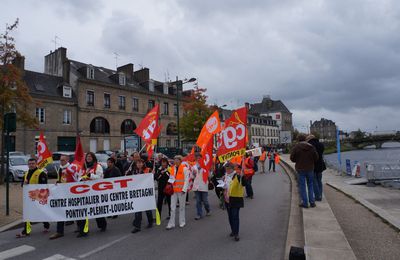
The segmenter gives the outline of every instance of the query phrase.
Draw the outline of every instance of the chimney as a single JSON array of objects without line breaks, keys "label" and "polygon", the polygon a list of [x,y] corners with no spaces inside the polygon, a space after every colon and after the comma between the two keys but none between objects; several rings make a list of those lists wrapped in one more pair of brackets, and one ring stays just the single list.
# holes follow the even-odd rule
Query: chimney
[{"label": "chimney", "polygon": [[135,81],[136,81],[142,86],[146,87],[148,89],[149,82],[150,78],[149,73],[149,69],[147,68],[143,68],[143,69],[136,71],[133,73],[133,77]]},{"label": "chimney", "polygon": [[63,72],[64,70],[64,63],[68,61],[67,58],[66,53],[67,55],[67,49],[63,47],[59,47],[56,51],[52,52],[45,56],[44,73],[51,75],[62,77],[65,76]]},{"label": "chimney", "polygon": [[125,74],[126,78],[128,81],[132,81],[134,77],[134,65],[131,63],[124,65],[117,68],[117,73],[122,72]]},{"label": "chimney", "polygon": [[19,54],[18,53],[12,62],[12,64],[18,68],[22,71],[26,70],[25,69],[25,57]]}]

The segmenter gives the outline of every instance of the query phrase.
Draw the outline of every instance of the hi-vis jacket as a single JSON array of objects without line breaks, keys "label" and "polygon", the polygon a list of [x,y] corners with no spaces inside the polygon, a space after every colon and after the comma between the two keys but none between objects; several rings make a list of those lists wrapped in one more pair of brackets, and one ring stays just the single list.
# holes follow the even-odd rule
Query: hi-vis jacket
[{"label": "hi-vis jacket", "polygon": [[27,184],[39,184],[39,178],[40,176],[43,172],[44,171],[40,169],[36,169],[31,176],[29,180],[28,179],[28,173],[29,171],[25,173],[24,178],[24,182]]},{"label": "hi-vis jacket", "polygon": [[185,192],[187,192],[189,184],[189,179],[190,173],[188,169],[184,164],[180,164],[180,165],[177,171],[176,168],[178,167],[174,166],[170,167],[169,171],[170,173],[170,178],[169,182],[174,184],[173,185],[174,193]]}]

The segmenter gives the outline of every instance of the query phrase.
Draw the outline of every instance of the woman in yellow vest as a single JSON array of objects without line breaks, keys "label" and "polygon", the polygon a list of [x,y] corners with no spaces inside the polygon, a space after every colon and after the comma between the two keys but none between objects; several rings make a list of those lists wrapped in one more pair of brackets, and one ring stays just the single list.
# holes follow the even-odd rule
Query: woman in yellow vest
[{"label": "woman in yellow vest", "polygon": [[[40,169],[37,168],[37,160],[34,158],[32,158],[28,160],[28,166],[29,170],[26,173],[24,177],[24,181],[21,185],[28,184],[47,184],[47,179],[48,181],[47,175],[45,172]],[[25,222],[24,224],[24,228],[22,232],[16,235],[17,238],[20,238],[25,237],[30,235],[31,231],[31,223],[29,222]],[[49,222],[43,222],[44,228],[44,233],[48,233],[50,225]]]},{"label": "woman in yellow vest", "polygon": [[230,237],[234,237],[234,241],[239,241],[239,210],[244,207],[244,198],[243,200],[244,192],[244,188],[246,185],[246,178],[244,178],[244,172],[236,173],[234,170],[234,165],[231,163],[227,163],[225,166],[226,172],[224,178],[224,195],[225,203],[228,214],[229,221],[231,229]]}]

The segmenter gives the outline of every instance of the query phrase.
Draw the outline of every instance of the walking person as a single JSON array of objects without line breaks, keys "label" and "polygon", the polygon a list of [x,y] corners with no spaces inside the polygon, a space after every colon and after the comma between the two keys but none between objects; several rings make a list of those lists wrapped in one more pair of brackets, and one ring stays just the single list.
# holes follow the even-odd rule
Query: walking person
[{"label": "walking person", "polygon": [[[150,173],[150,169],[146,167],[145,162],[144,160],[140,159],[136,161],[136,169],[133,175],[144,174]],[[137,233],[141,231],[142,213],[144,212],[136,212],[134,215],[134,219],[133,223],[134,229],[130,232],[133,233]],[[148,223],[147,228],[152,228],[154,219],[153,220],[152,210],[148,210],[146,211],[145,212],[147,217]]]},{"label": "walking person", "polygon": [[[46,173],[42,170],[37,167],[37,159],[31,157],[28,161],[28,170],[25,174],[24,176],[24,180],[21,184],[21,186],[31,184],[47,184],[48,182],[48,178]],[[30,235],[31,231],[31,223],[28,221],[24,223],[24,228],[21,232],[16,235],[17,238],[22,238]],[[49,232],[50,224],[49,222],[43,222],[43,226],[44,228],[43,233],[45,233]]]},{"label": "walking person", "polygon": [[266,154],[267,154],[264,147],[262,149],[262,153],[259,159],[259,161],[261,165],[261,173],[265,173],[265,166],[266,156],[267,158]]},{"label": "walking person", "polygon": [[[104,179],[113,178],[122,176],[122,174],[120,170],[116,165],[116,161],[115,158],[111,157],[107,159],[107,168],[104,172]],[[110,218],[114,219],[118,218],[118,215],[113,215],[115,216],[110,216],[106,218]]]},{"label": "walking person", "polygon": [[276,152],[272,147],[268,154],[269,162],[269,172],[270,172],[272,168],[273,172],[275,172],[275,166],[276,168],[275,162]]},{"label": "walking person", "polygon": [[186,193],[189,187],[189,177],[190,173],[186,166],[182,162],[182,156],[178,155],[174,157],[174,166],[170,168],[170,178],[168,182],[173,184],[173,188],[174,192],[171,198],[171,215],[170,219],[166,228],[168,230],[175,228],[175,222],[177,202],[179,201],[179,227],[183,228],[186,224],[185,217],[185,205]]},{"label": "walking person", "polygon": [[315,198],[316,201],[321,201],[322,199],[323,190],[322,177],[322,172],[327,169],[323,158],[324,146],[321,142],[320,144],[318,137],[317,139],[314,135],[309,135],[306,140],[309,144],[313,145],[316,150],[318,154],[318,159],[314,165],[314,177],[313,186]]},{"label": "walking person", "polygon": [[[86,154],[85,158],[85,162],[82,171],[82,175],[80,179],[82,181],[95,180],[102,179],[103,177],[103,169],[99,163],[98,164],[97,159],[94,153],[90,152]],[[88,219],[84,220],[79,220],[77,221],[78,229],[79,235],[78,233],[78,238],[82,237],[86,237],[88,234]],[[100,217],[102,218],[96,218],[96,221],[97,225],[101,232],[105,232],[107,227],[107,222],[105,217]]]},{"label": "walking person", "polygon": [[244,176],[244,172],[236,173],[234,169],[235,168],[232,163],[228,162],[225,166],[226,172],[224,178],[224,198],[227,211],[228,215],[229,222],[231,229],[230,237],[233,237],[235,241],[239,241],[239,229],[240,221],[239,214],[240,208],[244,208],[244,202],[243,198],[244,192],[244,188],[246,185],[246,179]]},{"label": "walking person", "polygon": [[298,142],[291,151],[290,160],[295,163],[295,168],[299,176],[299,189],[301,196],[302,202],[299,206],[304,208],[308,208],[308,203],[310,203],[310,207],[315,207],[315,202],[313,186],[314,170],[314,166],[318,159],[318,154],[314,147],[310,144],[306,142],[306,136],[301,133],[298,137]]},{"label": "walking person", "polygon": [[[56,184],[63,183],[69,183],[78,181],[78,176],[76,172],[70,167],[69,158],[69,156],[67,155],[62,154],[60,157],[60,167],[58,170],[58,178]],[[61,221],[62,222],[57,222],[57,229],[56,233],[52,235],[49,239],[53,240],[64,236],[64,228],[65,222]]]},{"label": "walking person", "polygon": [[219,187],[218,186],[218,180],[222,180],[224,178],[225,174],[225,169],[224,165],[220,162],[218,157],[216,157],[213,172],[212,181],[214,185],[215,189],[215,192],[220,201],[219,205],[221,209],[224,209],[225,208],[225,204],[223,198],[223,188]]},{"label": "walking person", "polygon": [[252,180],[254,173],[255,175],[254,166],[254,162],[252,158],[252,154],[251,152],[247,152],[245,156],[245,158],[243,166],[244,166],[243,169],[246,180],[246,194],[248,198],[253,199],[254,195],[254,193],[252,185]]},{"label": "walking person", "polygon": [[197,214],[194,220],[200,220],[203,216],[203,204],[206,212],[205,216],[210,216],[211,212],[210,211],[210,207],[208,199],[208,183],[209,185],[208,175],[207,171],[202,167],[203,163],[201,162],[203,159],[201,153],[196,153],[195,157],[196,163],[192,168],[193,187],[192,190],[194,191],[196,199],[196,210]]},{"label": "walking person", "polygon": [[164,158],[160,159],[159,167],[157,168],[156,169],[154,177],[157,182],[158,191],[157,200],[157,208],[159,212],[160,216],[161,216],[162,209],[164,201],[165,200],[167,201],[168,209],[168,218],[166,219],[169,219],[171,214],[171,196],[164,193],[164,190],[167,184],[170,177],[170,174],[168,168],[169,168],[169,164],[168,159]]}]

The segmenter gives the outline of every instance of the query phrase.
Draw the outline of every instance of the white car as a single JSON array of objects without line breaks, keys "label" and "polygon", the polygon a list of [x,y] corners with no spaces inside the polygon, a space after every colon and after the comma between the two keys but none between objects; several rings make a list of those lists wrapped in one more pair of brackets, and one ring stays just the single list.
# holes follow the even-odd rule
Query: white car
[{"label": "white car", "polygon": [[9,181],[11,182],[15,181],[19,181],[23,179],[25,174],[28,170],[28,165],[27,157],[25,156],[10,156],[9,161]]}]

